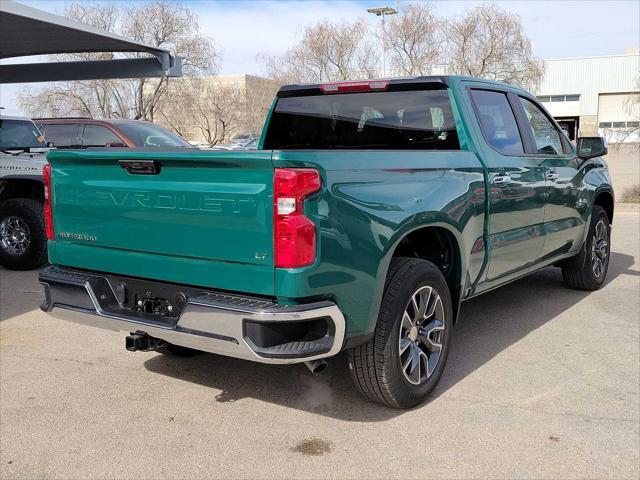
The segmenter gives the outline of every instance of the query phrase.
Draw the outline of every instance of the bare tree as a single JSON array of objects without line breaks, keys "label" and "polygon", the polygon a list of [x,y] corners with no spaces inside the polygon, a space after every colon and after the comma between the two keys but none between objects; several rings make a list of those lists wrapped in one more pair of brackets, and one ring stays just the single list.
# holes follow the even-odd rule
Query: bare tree
[{"label": "bare tree", "polygon": [[519,16],[508,12],[494,5],[488,6],[483,5],[475,8],[459,18],[450,21],[446,32],[447,40],[448,64],[451,73],[466,75],[500,81],[531,89],[535,87],[541,80],[544,72],[542,63],[533,56],[530,42],[524,32]]},{"label": "bare tree", "polygon": [[[65,16],[98,28],[121,34],[150,45],[170,49],[174,54],[183,57],[183,71],[186,76],[214,73],[218,58],[211,40],[200,33],[197,20],[190,10],[176,3],[161,0],[138,7],[123,8],[113,4],[74,3],[65,8]],[[168,93],[173,79],[164,77],[157,79],[94,80],[89,81],[56,83],[45,89],[24,89],[17,99],[22,108],[34,116],[52,115],[83,115],[106,118],[115,117],[145,119],[153,120],[155,111],[161,98]],[[143,56],[138,53],[82,53],[56,56],[57,60],[98,60]]]},{"label": "bare tree", "polygon": [[624,108],[625,112],[632,122],[632,126],[627,126],[624,140],[633,135],[639,136],[640,130],[640,74],[637,74],[635,81],[635,89],[637,93],[631,93],[625,101],[624,104]]},{"label": "bare tree", "polygon": [[382,34],[382,38],[390,59],[391,66],[403,75],[429,75],[439,60],[443,42],[442,26],[440,21],[436,19],[430,6],[426,4],[412,4],[401,11],[398,15],[390,16],[387,20]]},{"label": "bare tree", "polygon": [[[167,48],[175,54],[183,58],[183,73],[187,76],[213,73],[216,67],[217,60],[212,41],[199,33],[198,21],[191,10],[176,3],[164,1],[158,1],[143,7],[133,7],[126,9],[122,29],[124,35],[146,44],[158,47]],[[167,76],[159,79],[140,79],[136,81],[135,118],[143,118],[153,120],[156,106],[160,98],[166,93],[171,79]],[[143,55],[138,53],[128,54],[137,57]]]},{"label": "bare tree", "polygon": [[203,138],[205,142],[214,145],[227,140],[231,134],[237,132],[244,123],[245,101],[244,93],[239,86],[222,84],[212,77],[202,78],[184,78],[176,81],[171,96],[164,97],[157,106],[160,119],[170,128],[186,138],[192,139],[198,137]]},{"label": "bare tree", "polygon": [[367,29],[365,21],[360,19],[353,23],[332,23],[326,20],[304,29],[301,40],[286,52],[283,57],[259,55],[269,76],[281,83],[296,83],[330,81],[351,79],[355,77],[370,76],[374,73],[378,58],[367,34]]}]

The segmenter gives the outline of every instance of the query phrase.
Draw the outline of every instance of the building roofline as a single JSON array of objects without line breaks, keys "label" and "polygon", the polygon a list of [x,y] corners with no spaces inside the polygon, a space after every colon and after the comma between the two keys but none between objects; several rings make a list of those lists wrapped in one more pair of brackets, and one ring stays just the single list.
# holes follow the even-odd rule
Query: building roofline
[{"label": "building roofline", "polygon": [[629,54],[623,54],[607,55],[593,56],[575,57],[571,57],[551,58],[543,59],[544,62],[553,61],[579,60],[591,59],[602,58],[607,58],[630,57],[640,57],[640,53],[631,53]]}]

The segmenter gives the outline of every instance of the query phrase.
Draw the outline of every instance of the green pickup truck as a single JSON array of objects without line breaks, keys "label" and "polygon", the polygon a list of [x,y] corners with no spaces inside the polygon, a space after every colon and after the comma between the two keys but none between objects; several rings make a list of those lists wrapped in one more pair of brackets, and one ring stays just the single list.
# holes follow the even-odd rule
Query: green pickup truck
[{"label": "green pickup truck", "polygon": [[277,94],[256,151],[235,151],[102,149],[51,151],[44,173],[46,226],[50,265],[39,274],[46,296],[41,308],[55,317],[128,333],[126,349],[181,354],[205,351],[264,363],[287,364],[304,362],[314,374],[326,367],[326,358],[347,350],[350,370],[357,388],[374,401],[401,409],[422,403],[442,376],[461,302],[550,265],[560,266],[567,287],[594,291],[603,284],[607,271],[614,196],[605,161],[606,147],[601,137],[580,138],[575,148],[533,95],[509,85],[463,77],[418,77],[400,79],[285,86]]}]

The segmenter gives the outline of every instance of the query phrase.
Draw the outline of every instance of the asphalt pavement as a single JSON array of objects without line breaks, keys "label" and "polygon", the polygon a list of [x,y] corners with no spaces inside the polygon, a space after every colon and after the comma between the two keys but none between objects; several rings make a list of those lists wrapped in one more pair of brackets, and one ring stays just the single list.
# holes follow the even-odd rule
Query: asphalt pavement
[{"label": "asphalt pavement", "polygon": [[368,478],[640,478],[640,266],[640,215],[625,212],[614,219],[613,250],[606,287],[593,293],[568,290],[562,284],[559,269],[551,268],[465,303],[454,333],[452,349],[443,379],[427,403],[408,412],[377,406],[360,397],[352,387],[344,354],[330,361],[328,370],[314,378],[304,366],[268,366],[207,354],[186,359],[124,350],[124,335],[47,318],[38,308],[42,296],[36,272],[11,272],[0,269],[0,478]]}]

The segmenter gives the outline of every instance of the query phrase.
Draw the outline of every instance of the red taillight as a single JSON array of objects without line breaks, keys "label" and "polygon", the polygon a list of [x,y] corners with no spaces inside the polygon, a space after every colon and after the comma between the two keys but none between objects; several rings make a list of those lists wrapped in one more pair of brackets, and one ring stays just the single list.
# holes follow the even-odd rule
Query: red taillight
[{"label": "red taillight", "polygon": [[54,240],[54,234],[52,213],[51,200],[51,173],[50,164],[46,163],[43,168],[44,199],[44,214],[46,235],[48,240]]},{"label": "red taillight", "polygon": [[372,80],[368,81],[354,81],[338,82],[324,83],[320,85],[320,89],[324,94],[341,93],[366,92],[373,91],[383,91],[387,89],[389,84],[389,80]]},{"label": "red taillight", "polygon": [[318,171],[311,169],[284,169],[276,168],[274,179],[274,246],[275,266],[279,268],[298,268],[313,264],[316,256],[316,228],[314,223],[304,215],[303,206],[304,198],[317,191],[321,188],[321,180]]}]

